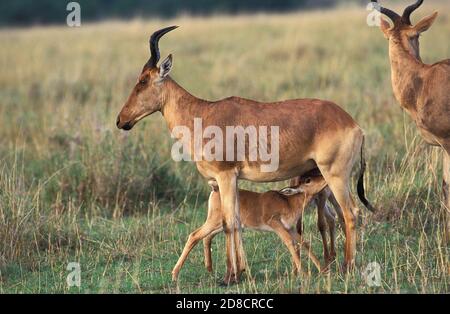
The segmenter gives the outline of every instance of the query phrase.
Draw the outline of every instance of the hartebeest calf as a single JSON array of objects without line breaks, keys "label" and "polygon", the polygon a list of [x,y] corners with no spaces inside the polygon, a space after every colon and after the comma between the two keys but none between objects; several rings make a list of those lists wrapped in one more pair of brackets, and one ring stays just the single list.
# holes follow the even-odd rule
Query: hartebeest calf
[{"label": "hartebeest calf", "polygon": [[[351,266],[354,260],[356,239],[355,221],[358,210],[350,192],[349,182],[352,169],[358,157],[363,151],[363,132],[351,116],[333,102],[315,99],[298,99],[267,103],[236,97],[231,97],[216,101],[207,101],[193,96],[179,85],[168,75],[172,67],[172,56],[170,55],[157,67],[160,57],[158,41],[166,33],[177,27],[173,26],[156,31],[150,38],[151,57],[143,68],[136,84],[117,118],[117,127],[129,131],[138,121],[158,110],[162,113],[173,136],[178,139],[188,141],[189,153],[201,174],[208,179],[216,179],[221,193],[221,205],[223,211],[227,250],[227,259],[231,269],[224,281],[229,283],[238,280],[240,273],[245,269],[245,256],[242,246],[239,211],[237,180],[241,179],[259,182],[266,182],[286,180],[300,175],[314,168],[318,167],[343,211],[346,231],[345,258],[345,265]],[[228,137],[224,147],[219,147],[224,153],[230,146],[233,153],[225,159],[206,157],[204,150],[198,152],[195,131],[194,119],[202,121],[201,131],[214,128],[225,134],[228,127],[239,127],[245,130],[270,126],[270,133],[265,134],[271,140],[252,148],[248,136],[244,136],[246,151],[254,151],[263,145],[274,150],[279,158],[277,168],[266,172],[267,159],[261,157],[256,160],[249,158],[250,153],[241,158],[233,148],[239,144],[236,136]],[[358,195],[363,203],[372,210],[364,195],[362,170],[358,184]],[[187,128],[194,136],[186,140],[181,133],[173,132],[179,126]],[[202,137],[199,143],[205,145],[209,141]],[[272,127],[278,128],[279,134],[272,133]]]},{"label": "hartebeest calf", "polygon": [[[309,256],[316,267],[321,270],[320,262],[310,249],[309,244],[305,242],[297,231],[297,226],[301,219],[305,208],[310,202],[314,196],[326,187],[326,181],[320,176],[303,178],[297,186],[288,187],[278,191],[269,191],[260,193],[239,189],[239,208],[242,227],[257,230],[274,232],[279,236],[290,252],[296,271],[301,272],[301,263],[297,243],[301,244],[307,251]],[[223,223],[224,213],[221,207],[220,191],[216,181],[210,179],[209,184],[212,189],[208,202],[208,214],[205,223],[189,235],[183,251],[172,272],[172,279],[177,280],[179,272],[192,249],[203,239],[204,243],[205,265],[208,271],[212,271],[211,242],[214,236],[223,230]],[[326,213],[332,217],[332,213]]]},{"label": "hartebeest calf", "polygon": [[443,148],[443,191],[446,209],[446,238],[450,240],[450,112],[450,58],[430,65],[422,63],[419,48],[419,36],[431,27],[437,16],[437,12],[423,18],[416,24],[412,25],[410,16],[424,1],[420,0],[406,8],[401,16],[393,11],[383,7],[377,6],[380,11],[392,20],[392,26],[382,18],[380,26],[384,35],[389,41],[389,52],[391,67],[391,76],[393,91],[396,99],[412,118],[417,126],[422,136],[427,143],[434,146],[439,146]]}]

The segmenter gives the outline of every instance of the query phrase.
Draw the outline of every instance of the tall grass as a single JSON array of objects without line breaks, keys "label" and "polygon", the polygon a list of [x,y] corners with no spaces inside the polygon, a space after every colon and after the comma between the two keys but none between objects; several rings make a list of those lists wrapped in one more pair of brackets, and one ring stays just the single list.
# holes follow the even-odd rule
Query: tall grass
[{"label": "tall grass", "polygon": [[[0,51],[0,223],[0,292],[337,292],[449,292],[448,248],[442,243],[440,191],[441,169],[440,151],[424,146],[409,118],[402,112],[392,96],[386,43],[380,31],[365,24],[366,12],[362,9],[341,9],[334,11],[251,16],[200,18],[181,17],[175,20],[116,22],[84,25],[80,28],[52,27],[19,30],[5,29],[0,31],[3,47]],[[306,262],[310,275],[300,279],[291,274],[288,252],[274,235],[245,232],[245,245],[251,274],[238,286],[223,289],[216,284],[224,269],[223,239],[219,236],[214,245],[215,270],[212,277],[202,269],[202,249],[194,250],[181,275],[181,282],[177,285],[170,283],[170,272],[189,232],[201,224],[205,216],[205,200],[208,194],[204,181],[191,163],[176,163],[170,158],[171,140],[164,122],[159,114],[145,119],[128,134],[115,129],[115,119],[148,55],[147,38],[153,30],[170,23],[183,26],[160,41],[162,55],[174,54],[173,78],[195,95],[209,100],[234,95],[266,101],[292,98],[313,97],[334,100],[351,114],[366,132],[366,153],[369,167],[366,182],[368,198],[381,209],[377,216],[364,213],[358,230],[357,269],[345,277],[335,264],[329,275],[320,275]],[[430,63],[449,56],[450,17],[447,3],[426,6],[417,13],[417,18],[438,7],[440,16],[435,24],[421,39],[423,60]],[[382,265],[382,287],[368,288],[361,275],[366,265],[375,260]],[[65,281],[67,262],[80,261],[83,273],[81,288],[67,288]],[[318,254],[321,246],[315,224],[316,218],[312,210],[306,221],[306,231]],[[285,183],[257,184],[242,182],[240,186],[257,190],[279,187]],[[342,252],[343,234],[339,233],[339,247]]]}]

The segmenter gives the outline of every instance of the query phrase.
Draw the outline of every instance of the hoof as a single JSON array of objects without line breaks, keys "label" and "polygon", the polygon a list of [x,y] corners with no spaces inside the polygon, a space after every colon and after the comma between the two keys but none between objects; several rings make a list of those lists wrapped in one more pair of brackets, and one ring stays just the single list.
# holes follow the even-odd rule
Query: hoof
[{"label": "hoof", "polygon": [[354,267],[353,263],[346,263],[344,262],[341,266],[341,273],[346,274],[351,272],[354,268]]},{"label": "hoof", "polygon": [[239,282],[239,276],[235,275],[237,274],[231,273],[233,274],[226,274],[222,282],[221,281],[221,286],[229,286],[234,284],[238,284]]}]

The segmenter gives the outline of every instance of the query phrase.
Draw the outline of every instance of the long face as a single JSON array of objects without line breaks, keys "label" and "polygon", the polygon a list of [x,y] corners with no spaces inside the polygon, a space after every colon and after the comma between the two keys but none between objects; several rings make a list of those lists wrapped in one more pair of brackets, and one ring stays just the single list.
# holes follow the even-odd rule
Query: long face
[{"label": "long face", "polygon": [[139,76],[137,82],[119,114],[117,118],[117,128],[125,130],[129,130],[139,121],[143,118],[161,109],[163,90],[162,86],[163,80],[160,76],[158,68],[144,68]]},{"label": "long face", "polygon": [[177,26],[173,26],[164,28],[153,33],[149,40],[151,57],[145,65],[141,73],[138,78],[137,82],[117,118],[116,124],[119,129],[128,130],[132,129],[136,123],[145,117],[161,109],[164,104],[165,93],[164,90],[164,82],[170,72],[172,65],[172,56],[170,55],[162,62],[159,67],[157,66],[160,56],[158,44],[160,38],[165,34],[177,28]]},{"label": "long face", "polygon": [[420,60],[419,41],[419,37],[421,33],[426,31],[432,24],[437,16],[437,12],[420,20],[417,24],[413,26],[410,19],[410,14],[424,2],[421,0],[405,9],[402,16],[399,15],[393,11],[380,7],[380,11],[390,18],[393,23],[393,27],[382,17],[380,27],[385,36],[389,41],[391,50],[400,46],[417,59]]}]

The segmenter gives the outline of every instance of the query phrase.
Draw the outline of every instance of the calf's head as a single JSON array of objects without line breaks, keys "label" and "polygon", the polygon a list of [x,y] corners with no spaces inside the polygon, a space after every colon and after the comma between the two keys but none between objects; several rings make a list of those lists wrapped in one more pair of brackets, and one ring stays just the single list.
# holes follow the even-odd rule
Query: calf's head
[{"label": "calf's head", "polygon": [[304,197],[305,203],[309,202],[313,196],[320,192],[328,185],[322,176],[307,176],[305,177],[300,177],[297,185],[290,187],[286,187],[279,191],[282,195],[291,196],[296,195]]}]

